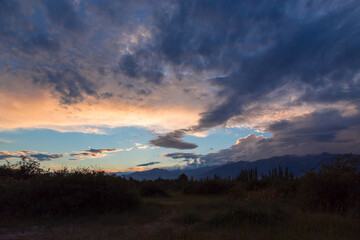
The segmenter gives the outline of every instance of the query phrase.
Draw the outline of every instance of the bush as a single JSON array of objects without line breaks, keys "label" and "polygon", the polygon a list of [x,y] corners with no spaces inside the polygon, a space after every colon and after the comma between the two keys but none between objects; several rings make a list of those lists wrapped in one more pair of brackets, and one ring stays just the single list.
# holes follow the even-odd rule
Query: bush
[{"label": "bush", "polygon": [[26,179],[36,176],[41,175],[49,173],[45,171],[40,167],[40,163],[32,159],[29,159],[25,157],[22,157],[22,160],[16,163],[12,164],[10,164],[7,160],[7,163],[3,165],[0,166],[0,178],[4,179],[5,178]]},{"label": "bush", "polygon": [[64,171],[60,173],[40,175],[36,175],[27,179],[14,179],[3,181],[2,188],[2,194],[0,197],[0,211],[13,215],[39,216],[44,215],[79,215],[96,214],[111,211],[124,211],[138,208],[141,203],[139,195],[129,183],[123,178],[106,175],[102,172],[90,171],[86,169],[80,170],[79,169],[72,172]]},{"label": "bush", "polygon": [[333,178],[329,176],[317,175],[312,176],[307,176],[304,180],[300,192],[300,200],[302,201],[304,209],[309,210],[315,210],[335,212],[339,213],[346,212],[350,208],[355,208],[359,205],[360,201],[360,176],[345,176]]},{"label": "bush", "polygon": [[309,172],[301,179],[302,183],[299,194],[299,197],[303,204],[303,208],[307,210],[316,210],[340,213],[346,212],[350,209],[359,209],[360,203],[360,173],[358,172],[359,166],[359,157],[354,157],[351,155],[345,155],[337,158],[333,165],[329,166],[324,165],[320,173]]}]

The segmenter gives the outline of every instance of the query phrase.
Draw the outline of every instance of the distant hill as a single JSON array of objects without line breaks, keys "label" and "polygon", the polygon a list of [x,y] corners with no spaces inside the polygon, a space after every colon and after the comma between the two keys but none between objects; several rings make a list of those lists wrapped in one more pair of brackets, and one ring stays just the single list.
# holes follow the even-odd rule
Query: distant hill
[{"label": "distant hill", "polygon": [[322,164],[330,164],[341,154],[335,154],[324,153],[317,155],[308,155],[302,156],[292,155],[278,156],[251,162],[247,161],[232,162],[222,165],[202,167],[193,169],[188,169],[168,170],[156,168],[147,171],[135,172],[129,174],[117,173],[119,175],[124,175],[139,180],[147,179],[151,181],[160,177],[164,179],[176,179],[180,174],[185,173],[188,177],[192,177],[198,179],[209,177],[216,175],[223,177],[236,177],[241,170],[253,168],[257,168],[259,176],[266,174],[271,170],[279,166],[287,167],[294,176],[300,176],[303,174],[302,170],[306,171],[314,168],[316,172],[321,169]]}]

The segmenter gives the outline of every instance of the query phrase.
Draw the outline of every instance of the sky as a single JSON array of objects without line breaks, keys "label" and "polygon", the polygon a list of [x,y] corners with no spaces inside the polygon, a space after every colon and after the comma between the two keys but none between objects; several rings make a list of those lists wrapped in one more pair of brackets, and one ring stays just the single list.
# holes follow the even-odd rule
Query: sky
[{"label": "sky", "polygon": [[136,0],[132,1],[108,0],[0,0],[0,163],[15,162],[24,156],[41,162],[41,166],[52,169],[67,167],[95,167],[114,172],[140,171],[156,167],[170,169],[199,167],[243,160],[248,161],[289,154],[299,155],[329,153],[360,153],[360,2],[356,0],[296,0],[292,1],[246,0]]}]

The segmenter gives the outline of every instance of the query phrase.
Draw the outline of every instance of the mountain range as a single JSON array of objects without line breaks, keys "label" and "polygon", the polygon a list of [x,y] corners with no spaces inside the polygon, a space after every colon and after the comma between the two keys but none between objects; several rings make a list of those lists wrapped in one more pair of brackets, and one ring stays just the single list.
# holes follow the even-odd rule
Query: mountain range
[{"label": "mountain range", "polygon": [[125,177],[140,180],[154,180],[159,178],[166,179],[175,179],[182,173],[186,174],[189,178],[200,179],[208,177],[212,177],[215,175],[219,176],[223,178],[228,177],[235,177],[239,174],[241,170],[257,168],[259,177],[263,174],[267,174],[271,170],[280,166],[284,168],[287,167],[289,172],[294,174],[294,176],[299,176],[303,175],[305,171],[312,169],[319,171],[323,164],[331,164],[340,154],[323,153],[316,155],[304,155],[306,156],[291,155],[277,156],[250,162],[248,161],[244,161],[232,162],[221,165],[210,166],[188,169],[183,169],[169,170],[157,168],[145,171],[129,173],[125,173],[119,172],[114,174],[120,175],[124,175]]}]

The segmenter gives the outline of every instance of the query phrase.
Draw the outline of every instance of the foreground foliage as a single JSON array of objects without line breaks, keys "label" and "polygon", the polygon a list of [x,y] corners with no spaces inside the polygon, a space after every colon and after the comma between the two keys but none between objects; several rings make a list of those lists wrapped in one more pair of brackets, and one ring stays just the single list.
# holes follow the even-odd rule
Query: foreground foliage
[{"label": "foreground foliage", "polygon": [[141,203],[139,195],[130,182],[123,178],[106,175],[103,171],[84,169],[75,169],[70,171],[65,168],[61,170],[53,172],[46,172],[41,170],[35,161],[29,160],[22,160],[22,162],[12,166],[10,165],[2,166],[0,173],[1,174],[0,189],[2,193],[0,196],[0,211],[9,215],[36,217],[44,215],[79,215],[97,214],[112,211],[124,211],[130,209],[135,209],[139,207]]},{"label": "foreground foliage", "polygon": [[[346,154],[334,160],[334,165],[324,166],[320,172],[307,172],[302,178],[294,178],[287,170],[279,167],[258,179],[256,169],[243,170],[236,179],[223,179],[216,177],[200,180],[194,180],[182,175],[176,180],[139,181],[105,174],[104,172],[86,169],[64,170],[54,172],[40,170],[24,171],[20,174],[21,165],[40,167],[33,162],[25,161],[15,166],[8,165],[0,167],[0,186],[3,193],[0,197],[2,217],[0,223],[13,231],[28,229],[29,239],[327,239],[360,239],[360,205],[359,157]],[[42,226],[32,232],[33,225]],[[14,219],[15,215],[28,216]]]}]

